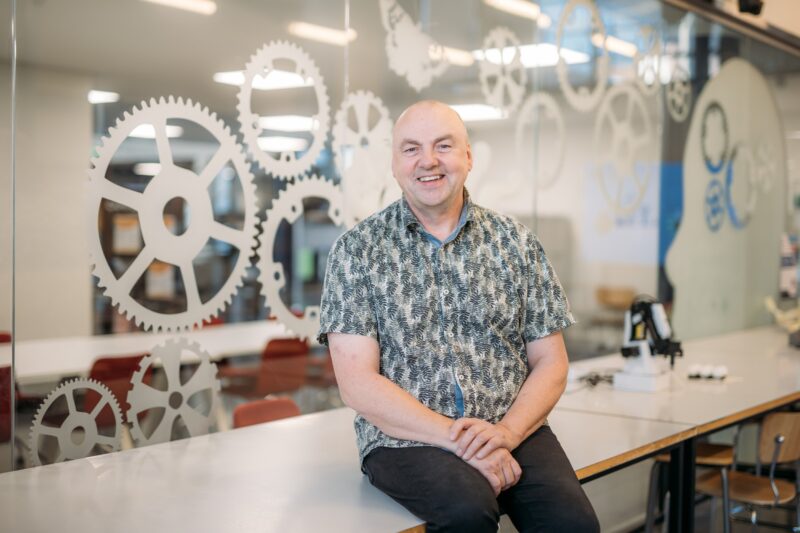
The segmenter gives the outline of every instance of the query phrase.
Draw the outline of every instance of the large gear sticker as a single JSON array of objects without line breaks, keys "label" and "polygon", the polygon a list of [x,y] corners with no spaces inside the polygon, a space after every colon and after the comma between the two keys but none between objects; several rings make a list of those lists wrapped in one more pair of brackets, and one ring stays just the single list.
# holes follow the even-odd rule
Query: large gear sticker
[{"label": "large gear sticker", "polygon": [[[132,387],[127,398],[130,407],[126,414],[131,427],[131,436],[138,446],[167,442],[171,440],[174,425],[179,421],[191,437],[207,434],[214,423],[217,411],[219,384],[216,365],[210,361],[210,355],[196,343],[181,338],[169,340],[153,349],[151,353],[142,359],[138,369],[131,378]],[[199,364],[190,378],[184,382],[181,375],[181,355],[185,351],[199,359]],[[162,390],[144,382],[144,377],[153,366],[162,366],[166,382],[166,388]],[[163,416],[157,419],[156,415],[162,412]]]},{"label": "large gear sticker", "polygon": [[730,141],[726,114],[721,105],[717,101],[713,101],[704,108],[701,127],[701,149],[705,164],[709,172],[716,174],[722,170],[728,157],[728,153]]},{"label": "large gear sticker", "polygon": [[341,177],[342,190],[344,195],[347,224],[350,228],[379,209],[386,185],[385,181],[387,173],[391,170],[392,123],[388,110],[380,99],[369,91],[359,91],[347,95],[335,116],[332,145],[337,168]]},{"label": "large gear sticker", "polygon": [[[527,74],[526,69],[522,62],[520,44],[519,40],[508,28],[499,27],[492,30],[485,39],[483,45],[483,57],[479,65],[479,72],[482,91],[488,104],[509,113],[518,108],[523,98],[527,81]],[[497,53],[496,61],[490,61],[486,53],[490,50]],[[513,51],[512,55],[506,52]]]},{"label": "large gear sticker", "polygon": [[[280,179],[286,179],[303,175],[313,166],[324,148],[329,125],[329,99],[324,80],[316,65],[307,53],[295,44],[284,41],[273,41],[258,50],[246,65],[244,82],[238,95],[237,111],[243,137],[250,154],[264,171]],[[273,157],[259,147],[258,139],[263,131],[259,123],[259,116],[252,111],[252,100],[253,82],[257,76],[264,76],[277,69],[275,63],[288,61],[294,64],[294,73],[311,82],[316,97],[317,111],[312,116],[312,140],[306,151],[298,158],[295,151],[280,152],[277,158]]]},{"label": "large gear sticker", "polygon": [[[521,172],[526,173],[531,166],[535,169],[537,186],[543,190],[552,186],[559,177],[565,151],[566,139],[564,119],[556,101],[551,95],[543,92],[537,92],[528,97],[518,112],[515,135],[518,167]],[[536,150],[537,160],[531,163],[522,162],[523,154],[533,153],[532,147],[525,144],[525,130],[534,126],[538,126],[534,134],[540,140],[545,137],[539,132],[546,132],[547,139],[553,139],[555,143],[555,150],[551,152],[540,148]],[[542,163],[546,160],[550,164],[546,166]],[[546,120],[548,127],[542,126]]]},{"label": "large gear sticker", "polygon": [[[36,465],[43,465],[41,450],[49,446],[46,441],[50,440],[57,444],[58,452],[53,462],[59,462],[87,457],[101,451],[107,452],[120,450],[123,426],[121,409],[114,395],[105,385],[90,379],[76,379],[62,384],[50,393],[41,404],[34,418],[30,432],[30,451],[32,463]],[[85,392],[90,391],[100,397],[90,412],[83,411],[78,405],[75,395],[77,391]],[[58,427],[48,424],[48,416],[56,403],[62,398],[65,400],[66,414]],[[108,408],[113,415],[113,434],[107,435],[101,432],[96,418]]]},{"label": "large gear sticker", "polygon": [[414,22],[401,6],[394,0],[380,0],[379,4],[381,15],[382,24],[387,33],[385,47],[390,69],[398,75],[404,77],[412,88],[418,92],[430,85],[434,79],[442,75],[449,65],[444,48],[431,37],[422,31],[420,23]]},{"label": "large gear sticker", "polygon": [[280,293],[286,284],[286,276],[282,262],[273,261],[273,251],[275,239],[280,223],[284,220],[291,225],[304,214],[303,200],[307,198],[320,198],[328,201],[328,215],[334,225],[340,226],[344,224],[343,202],[341,190],[331,182],[316,176],[299,180],[285,190],[273,201],[272,208],[268,210],[263,224],[264,246],[260,249],[259,278],[267,307],[287,329],[303,339],[315,337],[319,326],[319,306],[306,306],[302,317],[298,317],[283,303]]},{"label": "large gear sticker", "polygon": [[662,62],[661,57],[661,39],[659,34],[656,29],[651,26],[645,26],[640,29],[645,51],[641,52],[638,48],[634,56],[633,61],[634,71],[636,75],[635,79],[638,86],[642,93],[648,96],[652,96],[656,95],[660,87],[660,71]]},{"label": "large gear sticker", "polygon": [[[566,99],[574,109],[584,112],[592,110],[601,100],[605,92],[609,74],[609,57],[605,42],[607,36],[605,27],[595,4],[592,0],[570,0],[563,10],[559,20],[557,32],[558,62],[556,66],[559,84]],[[574,10],[578,7],[582,7],[590,11],[592,23],[591,35],[599,34],[602,38],[601,56],[596,59],[596,82],[593,89],[583,86],[576,88],[571,85],[567,74],[568,67],[561,51],[565,37],[565,29]]]},{"label": "large gear sticker", "polygon": [[[243,153],[226,126],[204,107],[170,97],[168,101],[154,99],[125,114],[101,141],[90,171],[89,203],[90,251],[98,283],[121,311],[145,329],[178,330],[201,325],[203,321],[217,315],[228,304],[240,285],[256,244],[256,203],[255,186]],[[117,279],[103,253],[97,218],[103,199],[111,200],[137,212],[144,245],[128,268]],[[143,124],[152,124],[156,132],[155,140],[161,169],[141,192],[115,184],[105,177],[113,156],[134,128]],[[186,300],[186,311],[171,314],[161,313],[148,308],[131,296],[132,289],[147,271],[154,260],[177,266],[181,273]],[[166,132],[167,118],[181,119],[193,122],[206,129],[221,145],[200,174],[175,165]],[[236,247],[239,252],[234,266],[222,288],[206,302],[201,301],[193,261],[205,246],[210,237]],[[215,178],[230,162],[238,177],[244,198],[244,221],[241,229],[216,221],[208,188]],[[165,222],[163,215],[166,204],[177,198],[183,198],[191,213],[191,221],[184,233],[176,236]]]},{"label": "large gear sticker", "polygon": [[683,122],[688,118],[692,103],[692,87],[688,72],[676,60],[674,66],[671,77],[666,89],[666,102],[668,111],[671,117],[677,122]]},{"label": "large gear sticker", "polygon": [[600,180],[601,189],[609,205],[618,216],[625,216],[632,214],[639,208],[654,173],[649,152],[654,135],[654,128],[641,95],[631,83],[615,86],[608,91],[598,111],[595,124],[594,139],[595,158]]}]

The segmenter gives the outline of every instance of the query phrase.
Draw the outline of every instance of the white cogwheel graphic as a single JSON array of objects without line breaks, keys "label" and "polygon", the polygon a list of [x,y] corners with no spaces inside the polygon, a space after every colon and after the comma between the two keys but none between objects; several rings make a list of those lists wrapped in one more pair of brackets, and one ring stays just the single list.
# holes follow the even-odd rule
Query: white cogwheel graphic
[{"label": "white cogwheel graphic", "polygon": [[[125,114],[102,140],[89,173],[89,202],[90,251],[94,268],[93,272],[104,292],[130,318],[146,329],[173,331],[188,328],[216,315],[228,304],[240,285],[256,243],[256,203],[255,186],[243,153],[226,126],[205,108],[191,102],[171,98],[145,103]],[[137,213],[144,245],[126,271],[117,279],[105,257],[97,229],[100,206],[104,199],[126,206]],[[113,156],[136,127],[142,125],[153,125],[161,170],[149,182],[142,193],[116,184],[105,177]],[[161,313],[148,308],[131,296],[132,289],[147,271],[154,260],[174,265],[180,270],[186,298],[186,311],[171,314]],[[175,165],[166,131],[167,119],[180,119],[193,122],[211,133],[219,143],[219,147],[206,166],[198,173]],[[210,238],[227,243],[238,249],[238,257],[227,279],[218,292],[204,303],[200,298],[193,262]],[[216,221],[208,188],[215,178],[229,163],[234,169],[243,194],[244,218],[242,227],[238,228]],[[163,215],[166,204],[178,197],[184,200],[191,214],[191,220],[185,232],[177,236],[166,224]]]},{"label": "white cogwheel graphic", "polygon": [[[105,385],[90,379],[76,379],[62,384],[50,393],[41,404],[34,418],[30,432],[30,449],[32,464],[43,465],[40,448],[48,446],[45,441],[55,439],[59,453],[52,462],[59,462],[87,457],[95,454],[98,446],[105,451],[116,451],[120,449],[122,432],[122,413],[118,403],[112,392]],[[58,427],[49,425],[46,417],[53,406],[60,398],[64,398],[67,411],[66,416]],[[78,407],[75,396],[76,391],[94,391],[100,398],[89,413]],[[107,406],[113,415],[113,435],[102,434],[97,419],[100,414],[105,411]]]},{"label": "white cogwheel graphic", "polygon": [[[130,406],[126,416],[131,426],[131,435],[137,446],[141,446],[171,441],[174,423],[178,419],[191,437],[208,433],[214,422],[218,403],[218,392],[220,388],[216,365],[210,361],[210,356],[200,345],[183,338],[169,340],[153,349],[151,353],[142,359],[138,369],[132,376],[132,386],[127,399]],[[144,378],[149,369],[155,365],[161,365],[166,381],[166,389],[162,390],[144,382]],[[189,379],[183,382],[181,374],[181,357],[184,350],[199,359],[199,365]],[[154,423],[150,417],[163,411],[163,416]],[[153,425],[152,431],[146,434],[145,428],[148,424]]]},{"label": "white cogwheel graphic", "polygon": [[259,280],[262,286],[262,293],[270,310],[286,328],[301,338],[314,338],[319,326],[319,306],[306,306],[302,317],[295,316],[282,301],[280,293],[286,284],[286,277],[282,263],[273,259],[273,252],[276,235],[280,224],[283,220],[292,225],[304,214],[303,200],[307,198],[320,198],[328,201],[328,216],[336,226],[344,225],[343,200],[341,190],[331,182],[314,175],[308,178],[300,180],[289,186],[273,201],[272,208],[267,211],[263,227],[264,245],[260,250],[259,268],[260,272]]},{"label": "white cogwheel graphic", "polygon": [[[329,99],[324,80],[316,65],[307,53],[297,45],[284,41],[274,41],[265,45],[252,56],[245,69],[245,79],[238,95],[237,112],[244,141],[250,154],[263,170],[277,178],[286,179],[302,175],[311,168],[324,148],[329,126]],[[286,62],[287,60],[295,64],[292,73],[311,83],[316,97],[317,111],[312,116],[312,140],[306,151],[298,158],[295,151],[280,152],[275,158],[259,147],[258,140],[263,130],[259,123],[259,115],[253,112],[251,105],[254,79],[268,77],[274,71],[283,71],[275,66],[276,62]]]},{"label": "white cogwheel graphic", "polygon": [[[519,170],[526,176],[532,168],[536,174],[536,182],[540,189],[544,190],[552,186],[558,179],[563,162],[566,142],[565,127],[564,119],[557,103],[551,95],[543,92],[536,92],[527,98],[517,114],[516,131],[515,131],[517,162]],[[538,157],[533,161],[524,155],[534,152],[534,146],[527,144],[526,131],[535,125],[537,126],[534,136],[539,139],[534,141],[539,145],[535,151]],[[544,149],[540,142],[546,140],[554,142],[555,146],[552,151]]]},{"label": "white cogwheel graphic", "polygon": [[616,85],[608,91],[598,111],[595,124],[594,139],[595,159],[599,175],[601,189],[609,205],[618,216],[630,215],[638,209],[654,173],[650,151],[654,135],[654,128],[641,95],[632,84]]},{"label": "white cogwheel graphic", "polygon": [[369,91],[359,91],[347,95],[336,114],[332,134],[332,146],[337,169],[341,177],[342,190],[344,195],[347,226],[351,227],[376,211],[380,206],[380,201],[385,188],[385,177],[391,166],[391,148],[392,124],[388,110],[380,99]]},{"label": "white cogwheel graphic", "polygon": [[[574,109],[584,112],[590,111],[600,102],[605,92],[609,74],[609,60],[608,51],[605,44],[607,35],[606,30],[595,3],[591,0],[570,0],[563,10],[559,20],[557,32],[558,62],[556,66],[559,84],[566,99]],[[574,10],[578,7],[582,7],[590,11],[592,23],[591,35],[600,35],[602,41],[601,56],[596,59],[596,82],[593,89],[583,86],[576,88],[570,83],[567,72],[568,66],[562,53],[562,48],[565,36],[565,28]]]},{"label": "white cogwheel graphic", "polygon": [[488,34],[483,43],[483,57],[479,64],[479,73],[482,91],[488,104],[503,110],[508,114],[518,108],[523,98],[527,81],[527,73],[521,59],[520,41],[512,31],[504,27],[497,27]]},{"label": "white cogwheel graphic", "polygon": [[404,77],[412,88],[418,92],[430,85],[434,79],[442,75],[449,65],[444,48],[430,36],[422,31],[420,23],[414,22],[401,6],[394,0],[379,0],[382,24],[387,33],[385,47],[390,69],[398,75]]},{"label": "white cogwheel graphic", "polygon": [[668,111],[671,117],[677,122],[684,122],[689,115],[692,103],[692,90],[691,83],[688,72],[676,61],[674,67],[669,83],[666,89],[666,102]]},{"label": "white cogwheel graphic", "polygon": [[756,147],[755,154],[755,184],[764,195],[770,192],[774,183],[778,180],[778,160],[777,150],[773,145],[763,141],[759,141]]},{"label": "white cogwheel graphic", "polygon": [[660,87],[661,53],[662,55],[661,39],[659,34],[656,29],[651,26],[645,26],[640,29],[642,40],[645,44],[644,51],[637,50],[633,60],[634,71],[636,75],[635,80],[642,93],[648,96],[652,96],[656,95]]}]

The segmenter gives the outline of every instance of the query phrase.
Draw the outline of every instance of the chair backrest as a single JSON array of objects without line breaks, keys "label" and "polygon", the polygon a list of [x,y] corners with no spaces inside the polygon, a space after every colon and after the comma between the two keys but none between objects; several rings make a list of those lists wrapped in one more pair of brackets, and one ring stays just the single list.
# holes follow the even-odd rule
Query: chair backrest
[{"label": "chair backrest", "polygon": [[308,354],[309,350],[309,345],[307,341],[296,338],[277,338],[269,341],[262,352],[262,359],[268,359],[299,356]]},{"label": "chair backrest", "polygon": [[[138,370],[140,362],[146,354],[129,356],[100,358],[94,361],[88,377],[97,381],[109,388],[116,398],[123,413],[123,419],[127,420],[126,414],[128,409],[127,396],[130,389],[132,376]],[[104,408],[95,419],[99,427],[114,425],[113,413],[109,408]],[[84,412],[91,412],[100,400],[98,394],[86,394],[84,406]],[[149,368],[142,381],[149,384],[152,379],[152,368]]]},{"label": "chair backrest", "polygon": [[0,332],[0,344],[6,343],[10,343],[12,340],[12,335],[8,332],[2,331],[4,332]]},{"label": "chair backrest", "polygon": [[300,415],[301,411],[294,401],[289,398],[269,398],[238,405],[233,412],[233,424],[234,428],[238,428],[286,418]]},{"label": "chair backrest", "polygon": [[11,392],[11,370],[10,366],[2,366],[0,369],[0,442],[6,442],[10,440],[11,434],[11,408],[12,404],[10,396]]},{"label": "chair backrest", "polygon": [[785,463],[800,460],[800,412],[778,412],[767,415],[762,422],[759,446],[759,461],[764,465],[770,464],[773,459],[776,435],[782,435],[785,439],[782,445],[776,463]]}]

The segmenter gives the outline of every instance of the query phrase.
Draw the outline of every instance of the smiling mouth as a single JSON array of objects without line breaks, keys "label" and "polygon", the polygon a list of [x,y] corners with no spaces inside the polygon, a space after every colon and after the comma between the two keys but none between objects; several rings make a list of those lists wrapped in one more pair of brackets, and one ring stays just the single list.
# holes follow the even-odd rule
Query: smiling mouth
[{"label": "smiling mouth", "polygon": [[418,176],[417,181],[425,183],[430,182],[436,181],[443,178],[445,176],[443,175],[431,175],[429,176],[425,176],[419,177]]}]

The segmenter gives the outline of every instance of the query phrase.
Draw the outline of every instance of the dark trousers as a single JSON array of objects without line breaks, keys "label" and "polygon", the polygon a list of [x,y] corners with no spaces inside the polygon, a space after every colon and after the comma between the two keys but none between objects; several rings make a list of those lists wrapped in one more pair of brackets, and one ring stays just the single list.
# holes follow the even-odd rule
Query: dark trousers
[{"label": "dark trousers", "polygon": [[371,451],[364,460],[364,469],[373,485],[391,497],[425,522],[428,533],[443,531],[464,532],[496,532],[501,512],[506,512],[519,532],[599,532],[600,528],[595,514],[559,442],[548,426],[543,426],[521,444],[512,454],[522,468],[522,476],[517,484],[495,497],[489,482],[475,469],[454,454],[435,447],[392,448],[382,447]]}]

